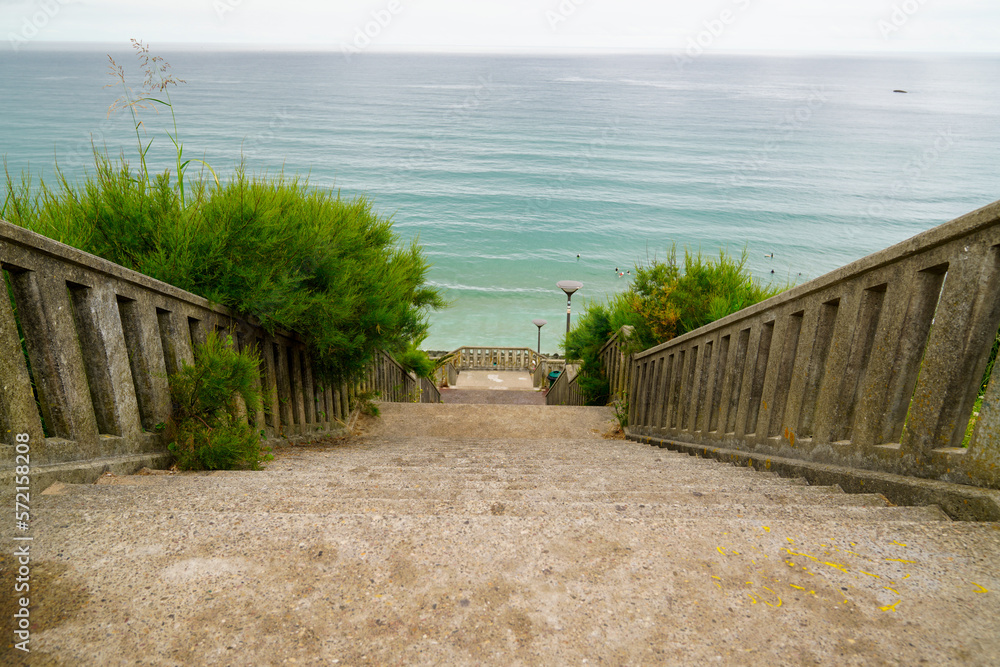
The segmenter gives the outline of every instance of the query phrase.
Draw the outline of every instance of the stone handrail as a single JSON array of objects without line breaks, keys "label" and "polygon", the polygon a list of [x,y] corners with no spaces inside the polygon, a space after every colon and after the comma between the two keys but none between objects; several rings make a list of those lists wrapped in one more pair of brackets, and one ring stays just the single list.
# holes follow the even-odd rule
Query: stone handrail
[{"label": "stone handrail", "polygon": [[546,394],[546,405],[585,405],[582,393],[576,381],[578,376],[578,365],[574,364],[568,363],[563,371],[553,384]]},{"label": "stone handrail", "polygon": [[441,396],[440,391],[434,382],[426,378],[419,378],[420,398],[419,402],[424,403],[441,403]]},{"label": "stone handrail", "polygon": [[[29,434],[33,480],[91,481],[106,470],[129,473],[142,466],[156,467],[170,461],[161,427],[172,409],[167,377],[194,360],[194,347],[212,331],[230,334],[238,348],[256,347],[262,354],[260,381],[269,408],[248,416],[250,423],[274,439],[339,429],[354,407],[355,386],[322,384],[314,373],[307,345],[297,334],[279,331],[272,335],[251,321],[195,295],[0,220],[0,266],[10,292],[0,299],[0,466],[13,465],[13,433]],[[378,368],[385,370],[391,365],[383,361]]]},{"label": "stone handrail", "polygon": [[[626,395],[631,375],[631,364],[626,353],[627,339],[633,329],[626,325],[608,340],[598,353],[602,363],[602,372],[608,380],[610,388],[609,401],[621,399]],[[552,405],[573,405],[582,406],[588,404],[577,383],[577,365],[568,364],[573,369],[567,377],[560,377],[546,395],[546,403]]]},{"label": "stone handrail", "polygon": [[459,371],[453,362],[449,362],[438,368],[435,373],[435,381],[438,386],[444,386],[453,387],[457,384]]},{"label": "stone handrail", "polygon": [[633,357],[629,434],[772,455],[996,488],[1000,486],[1000,381],[989,384],[968,449],[961,447],[1000,320],[1000,205],[999,201]]},{"label": "stone handrail", "polygon": [[476,346],[464,346],[451,353],[457,356],[458,371],[470,370],[529,371],[537,367],[542,358],[533,350],[527,348]]},{"label": "stone handrail", "polygon": [[627,340],[632,331],[632,327],[624,326],[612,336],[598,353],[602,363],[602,370],[609,382],[609,400],[612,401],[623,398],[627,393],[631,378],[632,366],[627,350]]},{"label": "stone handrail", "polygon": [[361,391],[376,392],[379,400],[390,402],[407,402],[440,403],[440,392],[432,381],[417,376],[403,367],[389,353],[381,352],[371,364],[358,384]]},{"label": "stone handrail", "polygon": [[566,363],[564,359],[553,359],[542,357],[537,365],[532,375],[533,385],[537,388],[548,387],[548,374],[553,371],[558,371],[562,372],[565,368]]}]

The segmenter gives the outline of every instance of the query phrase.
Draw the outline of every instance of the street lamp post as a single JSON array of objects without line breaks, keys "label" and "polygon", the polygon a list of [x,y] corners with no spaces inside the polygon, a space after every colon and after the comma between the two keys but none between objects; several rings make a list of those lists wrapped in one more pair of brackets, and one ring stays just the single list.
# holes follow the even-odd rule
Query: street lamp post
[{"label": "street lamp post", "polygon": [[543,319],[534,319],[533,323],[538,329],[538,347],[537,352],[540,357],[540,333],[541,327],[547,324],[547,320]]},{"label": "street lamp post", "polygon": [[557,286],[567,294],[567,320],[566,333],[569,334],[570,328],[571,296],[574,293],[583,287],[583,283],[578,281],[565,280],[557,282]]}]

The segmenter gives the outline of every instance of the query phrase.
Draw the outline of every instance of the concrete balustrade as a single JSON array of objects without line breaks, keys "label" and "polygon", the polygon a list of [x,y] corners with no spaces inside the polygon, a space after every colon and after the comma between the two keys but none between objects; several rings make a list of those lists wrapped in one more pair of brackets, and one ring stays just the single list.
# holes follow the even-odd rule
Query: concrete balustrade
[{"label": "concrete balustrade", "polygon": [[576,381],[578,376],[579,364],[567,363],[564,367],[563,371],[546,393],[546,405],[570,405],[581,406],[586,404],[582,393]]},{"label": "concrete balustrade", "polygon": [[440,403],[440,392],[432,381],[425,378],[419,378],[399,364],[391,355],[381,352],[372,363],[359,384],[360,390],[376,393],[379,400],[390,402],[407,402]]},{"label": "concrete balustrade", "polygon": [[436,370],[435,375],[435,382],[437,386],[442,386],[453,387],[457,384],[459,371],[453,362],[448,362]]},{"label": "concrete balustrade", "polygon": [[[608,340],[599,352],[599,356],[602,362],[602,370],[609,382],[609,400],[613,402],[627,397],[632,367],[629,359],[628,346],[628,337],[631,333],[633,327],[625,326]],[[554,384],[546,396],[546,403],[552,405],[571,405],[582,406],[587,404],[584,394],[577,384],[578,376],[578,365],[570,364],[571,373],[564,373]]]},{"label": "concrete balustrade", "polygon": [[[91,481],[105,471],[127,474],[143,466],[162,467],[171,461],[160,427],[171,411],[168,376],[194,360],[194,347],[212,331],[228,334],[241,349],[254,348],[262,355],[260,382],[268,408],[246,416],[250,424],[276,439],[338,430],[353,408],[357,387],[322,383],[314,372],[307,345],[296,333],[278,331],[272,336],[254,322],[192,294],[0,220],[0,266],[10,294],[0,298],[0,466],[13,466],[13,433],[29,433],[33,480]],[[432,382],[419,382],[387,355],[381,356],[364,382],[389,394],[383,400],[412,400],[419,392],[421,400],[437,402],[440,397]]]},{"label": "concrete balustrade", "polygon": [[650,437],[996,488],[1000,487],[1000,382],[990,383],[968,448],[961,447],[990,351],[1000,323],[1000,201],[945,224],[697,330],[635,355],[631,370],[629,432],[637,438]]},{"label": "concrete balustrade", "polygon": [[534,351],[528,348],[498,347],[486,347],[464,346],[451,353],[457,357],[456,363],[459,371],[468,370],[525,371],[530,371],[538,367],[543,358]]}]

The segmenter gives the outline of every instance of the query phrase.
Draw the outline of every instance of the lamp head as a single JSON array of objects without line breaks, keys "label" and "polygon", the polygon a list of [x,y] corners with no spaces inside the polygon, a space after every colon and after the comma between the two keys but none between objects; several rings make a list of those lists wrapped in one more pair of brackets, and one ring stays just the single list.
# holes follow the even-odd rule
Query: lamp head
[{"label": "lamp head", "polygon": [[569,296],[571,296],[576,291],[583,287],[583,283],[578,281],[566,280],[557,282],[557,286]]},{"label": "lamp head", "polygon": [[532,321],[535,326],[540,328],[546,324],[547,324],[547,320],[543,319],[535,319]]}]

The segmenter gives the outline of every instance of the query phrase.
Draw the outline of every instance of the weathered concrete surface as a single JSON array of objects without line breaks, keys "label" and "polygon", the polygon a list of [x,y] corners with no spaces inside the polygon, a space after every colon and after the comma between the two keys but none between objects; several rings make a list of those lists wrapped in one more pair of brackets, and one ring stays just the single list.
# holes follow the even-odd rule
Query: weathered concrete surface
[{"label": "weathered concrete surface", "polygon": [[532,377],[530,371],[496,371],[474,370],[464,370],[459,374],[454,387],[460,389],[522,390],[533,390]]},{"label": "weathered concrete surface", "polygon": [[440,389],[441,401],[445,403],[492,404],[545,405],[545,394],[540,391],[535,391],[531,374],[527,371],[485,371],[465,370],[460,373],[454,387]]},{"label": "weathered concrete surface", "polygon": [[[283,449],[267,471],[107,478],[100,485],[62,485],[35,499],[32,556],[33,665],[312,665],[409,664],[464,665],[659,664],[786,665],[994,665],[1000,655],[1000,525],[946,521],[937,510],[889,507],[879,495],[853,495],[626,441],[600,438],[609,415],[604,409],[383,404],[383,420],[358,437]],[[11,559],[4,549],[0,618],[11,619]],[[519,424],[531,422],[542,437],[524,436]],[[18,664],[4,641],[0,663]]]},{"label": "weathered concrete surface", "polygon": [[751,466],[757,469],[776,473],[786,477],[801,477],[811,484],[837,485],[849,493],[880,493],[898,505],[936,505],[953,519],[969,521],[1000,521],[1000,491],[964,485],[820,463],[750,453],[736,450],[637,436],[634,440],[692,455],[709,457],[739,466]]},{"label": "weathered concrete surface", "polygon": [[442,388],[440,392],[441,402],[448,404],[481,404],[496,405],[500,404],[515,405],[545,405],[546,399],[544,392],[531,390],[496,391],[491,389],[460,389]]}]

